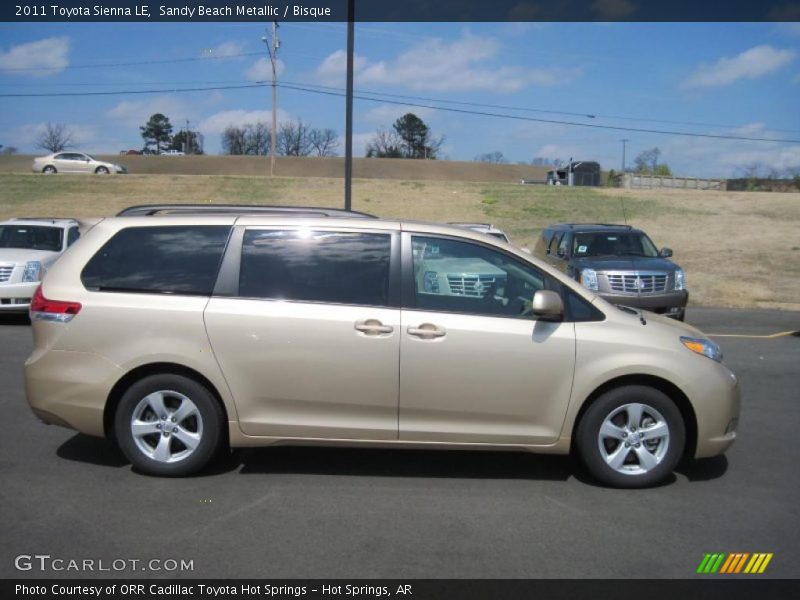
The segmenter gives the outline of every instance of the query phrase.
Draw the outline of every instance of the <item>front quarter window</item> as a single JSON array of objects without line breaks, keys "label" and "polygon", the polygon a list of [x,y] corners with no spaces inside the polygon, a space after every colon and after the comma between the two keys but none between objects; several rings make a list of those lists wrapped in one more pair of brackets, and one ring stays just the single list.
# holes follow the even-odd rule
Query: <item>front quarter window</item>
[{"label": "front quarter window", "polygon": [[419,236],[412,236],[413,273],[416,309],[492,316],[532,318],[531,301],[536,291],[548,288],[546,277],[534,267],[517,260],[506,254],[478,244],[450,239]]}]

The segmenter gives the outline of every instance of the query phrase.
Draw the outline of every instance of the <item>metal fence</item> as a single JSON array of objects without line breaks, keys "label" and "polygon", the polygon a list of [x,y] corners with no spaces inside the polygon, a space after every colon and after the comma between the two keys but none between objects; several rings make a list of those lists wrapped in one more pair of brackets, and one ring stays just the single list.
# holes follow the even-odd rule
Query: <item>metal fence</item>
[{"label": "metal fence", "polygon": [[626,173],[623,178],[622,187],[626,188],[643,189],[686,189],[709,190],[726,190],[726,181],[721,179],[702,179],[685,177],[663,176],[655,176],[651,175]]}]

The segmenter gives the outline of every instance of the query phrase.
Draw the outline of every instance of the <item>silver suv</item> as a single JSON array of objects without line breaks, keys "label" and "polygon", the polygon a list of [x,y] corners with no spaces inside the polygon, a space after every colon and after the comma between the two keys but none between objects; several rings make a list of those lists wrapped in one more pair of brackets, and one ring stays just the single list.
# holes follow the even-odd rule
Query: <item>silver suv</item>
[{"label": "silver suv", "polygon": [[[51,269],[31,304],[35,347],[25,366],[27,398],[41,420],[113,439],[139,471],[162,476],[186,475],[202,468],[220,448],[282,444],[336,444],[368,446],[519,450],[565,454],[575,450],[591,473],[606,484],[628,488],[654,484],[670,474],[682,456],[705,457],[723,453],[735,439],[740,402],[738,380],[723,362],[719,348],[695,328],[653,315],[647,318],[616,308],[555,269],[504,242],[459,227],[388,220],[328,209],[291,209],[268,207],[206,207],[139,207],[99,222]],[[449,278],[456,270],[465,273],[459,282]]]}]

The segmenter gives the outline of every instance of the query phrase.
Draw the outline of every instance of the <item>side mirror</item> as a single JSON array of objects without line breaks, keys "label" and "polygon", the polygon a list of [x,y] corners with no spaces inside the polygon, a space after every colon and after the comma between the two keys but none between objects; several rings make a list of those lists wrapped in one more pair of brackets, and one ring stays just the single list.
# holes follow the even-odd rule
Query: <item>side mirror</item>
[{"label": "side mirror", "polygon": [[673,252],[672,249],[665,247],[665,248],[660,249],[659,256],[665,258],[669,258],[673,256]]},{"label": "side mirror", "polygon": [[532,313],[544,320],[557,320],[563,317],[564,313],[564,306],[561,298],[556,292],[549,290],[540,290],[534,293],[532,304]]}]

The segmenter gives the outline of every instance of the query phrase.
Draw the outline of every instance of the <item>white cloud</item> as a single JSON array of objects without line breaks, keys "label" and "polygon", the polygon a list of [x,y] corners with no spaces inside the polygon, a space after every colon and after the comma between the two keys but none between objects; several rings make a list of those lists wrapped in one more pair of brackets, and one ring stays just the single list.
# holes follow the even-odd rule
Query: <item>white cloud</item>
[{"label": "white cloud", "polygon": [[[271,61],[265,57],[260,58],[247,69],[245,73],[246,78],[250,81],[272,81],[272,72]],[[277,75],[279,76],[283,73],[285,65],[280,59],[277,59],[276,66]]]},{"label": "white cloud", "polygon": [[[271,110],[254,110],[250,111],[241,109],[236,109],[218,112],[202,120],[197,128],[206,136],[211,135],[220,134],[229,126],[241,126],[258,122],[263,122],[271,125],[272,115]],[[291,115],[279,107],[277,117],[279,125],[292,119]]]},{"label": "white cloud", "polygon": [[173,96],[165,95],[138,101],[123,101],[107,112],[106,116],[111,119],[119,121],[128,126],[139,126],[144,124],[152,114],[161,113],[167,116],[175,126],[190,116],[189,111],[183,103]]},{"label": "white cloud", "polygon": [[[354,55],[354,74],[359,85],[395,85],[414,90],[455,91],[471,91],[475,90],[505,93],[517,91],[529,85],[551,86],[567,82],[579,75],[581,70],[574,68],[540,68],[532,69],[515,66],[498,66],[491,64],[501,49],[500,44],[493,38],[473,35],[467,32],[458,39],[450,42],[435,38],[420,41],[392,60],[372,62],[362,56]],[[325,84],[342,85],[346,70],[346,52],[338,50],[324,59],[317,69],[317,75]]]},{"label": "white cloud", "polygon": [[70,43],[68,37],[63,36],[43,39],[38,41],[21,44],[0,52],[0,69],[8,69],[12,72],[21,69],[35,69],[30,71],[22,70],[17,73],[32,76],[47,76],[63,71],[69,64],[68,56]]},{"label": "white cloud", "polygon": [[207,55],[219,58],[231,58],[241,54],[244,52],[244,46],[241,42],[230,41],[224,42],[206,50]]},{"label": "white cloud", "polygon": [[753,79],[773,72],[789,64],[796,56],[796,52],[792,50],[775,48],[769,45],[760,45],[749,49],[733,57],[724,57],[712,64],[702,64],[684,82],[682,87],[686,88],[707,87],[727,85],[743,78]]}]

